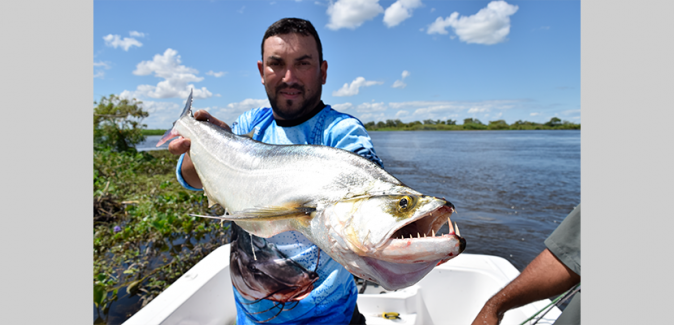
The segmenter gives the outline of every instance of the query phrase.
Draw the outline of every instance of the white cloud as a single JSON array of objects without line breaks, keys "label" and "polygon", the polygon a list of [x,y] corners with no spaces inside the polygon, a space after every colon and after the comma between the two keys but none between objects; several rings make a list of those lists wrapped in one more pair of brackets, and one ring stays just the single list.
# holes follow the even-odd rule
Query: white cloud
[{"label": "white cloud", "polygon": [[199,71],[180,64],[181,62],[180,57],[175,50],[168,48],[163,55],[158,54],[154,56],[152,61],[143,61],[138,64],[133,74],[142,76],[152,74],[156,77],[165,79],[155,86],[149,85],[139,85],[133,95],[138,98],[145,96],[155,98],[186,98],[189,94],[191,89],[194,89],[193,98],[210,98],[213,94],[204,87],[200,89],[195,88],[192,82],[201,82],[204,78],[195,76]]},{"label": "white cloud", "polygon": [[415,109],[414,115],[426,114],[430,114],[429,117],[434,118],[435,114],[445,114],[451,111],[468,111],[469,113],[478,112],[487,112],[493,110],[500,110],[513,108],[515,103],[523,102],[521,100],[491,100],[493,101],[471,102],[447,101],[421,101],[399,102],[394,102],[388,103],[388,106],[394,109]]},{"label": "white cloud", "polygon": [[357,111],[360,112],[371,112],[384,111],[388,108],[387,107],[383,102],[377,103],[367,103],[367,102],[361,104],[357,106]]},{"label": "white cloud", "polygon": [[105,73],[102,69],[106,69],[106,70],[111,68],[109,64],[109,63],[101,61],[102,62],[95,62],[93,63],[94,67],[94,78],[100,78],[104,77]]},{"label": "white cloud", "polygon": [[413,9],[414,9],[422,5],[421,0],[398,0],[386,9],[384,15],[383,22],[390,28],[396,26],[405,20],[411,17]]},{"label": "white cloud", "polygon": [[332,30],[337,30],[343,28],[355,29],[360,26],[366,21],[372,19],[384,11],[384,9],[379,5],[378,0],[338,0],[334,2],[331,1],[326,12],[330,17],[330,22],[325,26]]},{"label": "white cloud", "polygon": [[120,47],[126,51],[132,46],[136,46],[141,47],[142,43],[133,38],[128,38],[126,37],[122,39],[119,35],[114,35],[110,34],[102,38],[105,40],[105,45],[115,48]]},{"label": "white cloud", "polygon": [[471,107],[468,111],[468,113],[478,113],[489,112],[490,110],[490,108],[486,106],[477,106],[475,107]]},{"label": "white cloud", "polygon": [[134,37],[138,37],[142,38],[145,37],[145,33],[140,32],[136,31],[132,31],[128,34],[130,34],[130,36]]},{"label": "white cloud", "polygon": [[530,116],[537,116],[540,114],[537,112],[534,112],[530,113]]},{"label": "white cloud", "polygon": [[[435,120],[460,119],[469,114],[473,117],[497,119],[501,119],[509,115],[509,111],[514,110],[518,111],[527,110],[527,103],[531,100],[523,99],[494,100],[473,102],[465,101],[418,101],[400,102],[378,103],[374,102],[357,105],[356,110],[349,112],[364,122],[373,121],[385,121],[388,119],[399,119],[404,122],[421,121],[428,119]],[[469,113],[472,109],[473,113]]]},{"label": "white cloud", "polygon": [[333,91],[332,95],[337,97],[348,96],[353,96],[359,94],[359,87],[365,87],[374,85],[383,84],[383,82],[379,81],[367,81],[362,77],[357,77],[350,85],[347,83],[344,84],[343,87],[336,91]]},{"label": "white cloud", "polygon": [[510,31],[510,20],[509,16],[514,14],[518,10],[518,6],[509,4],[504,1],[493,1],[488,4],[486,8],[481,9],[477,14],[470,16],[463,16],[459,18],[459,12],[454,12],[447,18],[438,17],[427,29],[427,34],[448,34],[446,27],[452,27],[462,42],[490,45],[505,41]]},{"label": "white cloud", "polygon": [[463,109],[466,108],[456,102],[439,101],[412,101],[408,102],[395,102],[389,103],[389,106],[394,109],[410,109],[417,108],[415,113],[422,113],[436,111],[441,111],[455,109]]},{"label": "white cloud", "polygon": [[404,88],[408,85],[404,83],[404,79],[410,75],[409,71],[405,70],[402,73],[402,79],[400,80],[396,80],[392,86],[394,88]]},{"label": "white cloud", "polygon": [[[143,100],[141,105],[143,109],[149,113],[147,118],[143,119],[143,123],[150,129],[170,128],[172,123],[178,118],[184,106],[184,101],[181,103],[166,102],[150,101]],[[137,98],[134,93],[127,90],[118,95],[122,99],[130,99]]]},{"label": "white cloud", "polygon": [[349,102],[345,103],[339,104],[332,104],[331,107],[336,110],[339,111],[345,111],[350,109],[353,108],[353,104]]},{"label": "white cloud", "polygon": [[227,73],[225,72],[215,72],[211,70],[207,72],[204,74],[213,76],[217,78],[221,77]]},{"label": "white cloud", "polygon": [[246,99],[242,101],[237,103],[231,103],[227,105],[227,109],[232,109],[238,111],[244,112],[254,108],[263,107],[270,107],[270,103],[269,103],[268,99]]},{"label": "white cloud", "polygon": [[359,118],[362,122],[369,121],[385,121],[386,119],[386,117],[384,113],[365,113],[367,114],[362,114]]},{"label": "white cloud", "polygon": [[208,107],[208,111],[214,116],[224,122],[231,125],[241,114],[251,109],[261,107],[270,107],[268,99],[249,99],[234,103],[230,103],[224,107]]}]

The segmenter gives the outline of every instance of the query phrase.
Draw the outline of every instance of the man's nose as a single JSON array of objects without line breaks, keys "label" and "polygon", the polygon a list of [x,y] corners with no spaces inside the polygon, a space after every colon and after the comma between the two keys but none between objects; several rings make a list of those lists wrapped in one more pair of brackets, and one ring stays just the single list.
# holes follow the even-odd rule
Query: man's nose
[{"label": "man's nose", "polygon": [[284,77],[282,81],[289,85],[297,83],[296,73],[293,68],[290,68],[286,69]]}]

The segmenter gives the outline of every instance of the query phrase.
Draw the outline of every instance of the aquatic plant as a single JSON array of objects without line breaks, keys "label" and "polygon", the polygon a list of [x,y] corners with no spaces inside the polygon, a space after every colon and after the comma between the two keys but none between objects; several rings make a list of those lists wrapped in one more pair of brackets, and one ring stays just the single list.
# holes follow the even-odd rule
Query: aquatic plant
[{"label": "aquatic plant", "polygon": [[[229,242],[229,225],[205,218],[190,217],[189,214],[206,214],[223,213],[207,207],[207,201],[202,193],[185,190],[175,181],[175,167],[177,158],[166,151],[140,152],[117,152],[109,150],[94,150],[94,270],[93,279],[95,315],[97,324],[120,323],[131,316],[164,290],[206,255],[218,247]],[[112,308],[114,303],[124,308]]]}]

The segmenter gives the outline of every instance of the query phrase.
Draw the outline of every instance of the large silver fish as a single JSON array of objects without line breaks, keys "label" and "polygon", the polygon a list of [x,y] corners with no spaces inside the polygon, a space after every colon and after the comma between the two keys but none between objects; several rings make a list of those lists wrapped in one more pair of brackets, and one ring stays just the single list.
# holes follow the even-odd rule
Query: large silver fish
[{"label": "large silver fish", "polygon": [[[209,201],[223,206],[229,214],[217,218],[234,221],[247,232],[263,237],[270,237],[282,232],[295,230],[300,232],[354,275],[378,283],[390,291],[415,284],[435,266],[456,256],[464,250],[466,243],[450,220],[454,206],[446,200],[422,194],[408,187],[374,163],[352,152],[326,146],[308,145],[270,145],[253,140],[249,137],[236,135],[212,124],[194,119],[191,110],[192,94],[190,94],[183,112],[157,146],[178,135],[191,140],[190,155]],[[444,223],[448,223],[450,233],[443,235],[436,234]]]}]

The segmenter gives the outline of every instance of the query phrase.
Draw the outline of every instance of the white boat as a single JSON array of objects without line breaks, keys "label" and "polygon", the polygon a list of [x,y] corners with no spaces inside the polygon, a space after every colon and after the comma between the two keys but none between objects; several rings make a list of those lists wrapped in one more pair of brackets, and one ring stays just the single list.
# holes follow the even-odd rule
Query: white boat
[{"label": "white boat", "polygon": [[[365,317],[368,325],[386,324],[391,325],[419,325],[470,324],[486,301],[520,273],[510,262],[500,257],[465,253],[437,267],[415,285],[395,291],[387,291],[380,287],[371,284],[367,286],[365,292],[359,295],[357,302],[359,310]],[[187,272],[162,293],[127,321],[123,325],[179,324],[184,325],[230,325],[236,323],[236,311],[229,272],[229,261],[230,245],[224,245],[211,253]],[[549,304],[550,300],[546,299],[506,312],[501,324],[520,324]],[[554,306],[537,324],[552,324],[562,312]],[[389,320],[380,316],[386,312],[399,313],[399,319]]]}]

